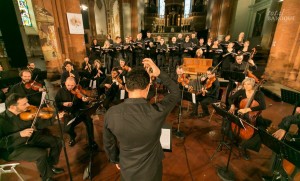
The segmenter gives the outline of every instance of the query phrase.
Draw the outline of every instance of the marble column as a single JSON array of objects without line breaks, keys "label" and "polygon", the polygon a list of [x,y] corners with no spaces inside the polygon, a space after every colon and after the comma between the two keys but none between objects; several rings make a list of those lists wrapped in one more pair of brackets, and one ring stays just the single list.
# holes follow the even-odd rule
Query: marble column
[{"label": "marble column", "polygon": [[[290,0],[288,1],[283,1],[282,7],[279,16],[277,17],[278,21],[268,61],[267,66],[265,71],[265,75],[270,79],[288,86],[291,87],[299,89],[299,83],[296,81],[299,80],[299,72],[300,60],[299,56],[300,40],[300,13],[299,9],[300,5],[300,0]],[[276,12],[270,12],[268,16],[275,16]]]}]

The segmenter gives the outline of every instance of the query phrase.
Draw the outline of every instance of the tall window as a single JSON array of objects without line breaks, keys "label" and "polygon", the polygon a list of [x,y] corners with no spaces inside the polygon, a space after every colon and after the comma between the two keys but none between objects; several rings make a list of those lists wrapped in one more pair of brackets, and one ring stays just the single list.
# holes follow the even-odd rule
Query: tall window
[{"label": "tall window", "polygon": [[191,0],[185,0],[184,7],[184,18],[187,18],[189,15],[191,7]]},{"label": "tall window", "polygon": [[164,1],[166,0],[159,0],[159,16],[162,17],[165,15],[165,2]]},{"label": "tall window", "polygon": [[21,16],[22,22],[24,26],[30,26],[31,28],[32,24],[31,19],[30,20],[29,12],[26,0],[18,0],[18,3]]}]

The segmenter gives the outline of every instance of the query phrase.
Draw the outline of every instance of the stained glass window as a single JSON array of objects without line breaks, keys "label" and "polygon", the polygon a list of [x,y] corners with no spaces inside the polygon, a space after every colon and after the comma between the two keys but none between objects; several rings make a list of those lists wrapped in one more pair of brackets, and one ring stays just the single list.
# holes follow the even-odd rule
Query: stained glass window
[{"label": "stained glass window", "polygon": [[166,0],[159,0],[159,15],[160,17],[164,17],[165,13],[165,2],[164,1]]},{"label": "stained glass window", "polygon": [[29,12],[26,0],[18,0],[18,3],[21,16],[22,22],[24,26],[30,26],[31,28],[32,24],[31,19],[30,20]]},{"label": "stained glass window", "polygon": [[189,17],[189,15],[191,7],[191,0],[185,0],[184,7],[184,16],[185,18]]}]

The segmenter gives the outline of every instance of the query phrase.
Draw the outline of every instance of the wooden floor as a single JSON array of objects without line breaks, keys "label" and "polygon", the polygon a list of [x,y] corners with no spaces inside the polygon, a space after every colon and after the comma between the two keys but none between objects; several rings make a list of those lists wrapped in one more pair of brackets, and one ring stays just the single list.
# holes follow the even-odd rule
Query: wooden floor
[{"label": "wooden floor", "polygon": [[[166,152],[163,164],[163,181],[216,181],[221,180],[217,173],[217,168],[226,166],[229,151],[224,150],[216,153],[215,157],[211,161],[210,158],[218,147],[221,136],[220,130],[222,121],[219,115],[214,115],[209,123],[208,118],[200,119],[190,119],[188,115],[190,113],[187,109],[188,103],[184,101],[184,107],[182,117],[182,122],[179,129],[185,134],[185,139],[180,139],[173,135],[172,138],[172,152]],[[272,154],[271,150],[263,145],[259,153],[254,152],[250,152],[251,159],[246,161],[239,157],[238,151],[235,146],[233,150],[233,155],[230,161],[229,169],[235,174],[235,180],[248,181],[257,181],[261,180],[261,175],[268,174],[270,162],[270,158]],[[119,172],[113,164],[109,163],[103,149],[102,138],[103,116],[93,115],[96,141],[102,150],[93,156],[93,180],[98,181],[109,181],[120,180],[120,176]],[[83,124],[76,126],[77,137],[76,139],[78,143],[73,147],[66,146],[67,153],[69,160],[72,177],[74,181],[78,181],[83,180],[83,173],[85,168],[88,164],[88,157],[86,148],[87,142],[85,128]],[[266,97],[268,107],[262,114],[264,117],[272,120],[275,128],[282,118],[287,115],[292,113],[293,106],[282,102],[276,102]],[[17,167],[18,171],[25,180],[34,181],[40,179],[35,164],[21,161],[21,165]],[[60,158],[60,162],[58,166],[65,168],[66,173],[55,176],[55,180],[62,181],[70,180],[67,170],[64,152],[62,152]],[[178,108],[177,106],[168,117],[166,121],[174,127],[172,128],[177,128]],[[5,174],[1,177],[3,181],[14,181],[18,179],[12,174]],[[57,122],[50,128],[54,134],[59,135],[58,126]],[[64,135],[65,142],[68,143],[68,137]]]}]

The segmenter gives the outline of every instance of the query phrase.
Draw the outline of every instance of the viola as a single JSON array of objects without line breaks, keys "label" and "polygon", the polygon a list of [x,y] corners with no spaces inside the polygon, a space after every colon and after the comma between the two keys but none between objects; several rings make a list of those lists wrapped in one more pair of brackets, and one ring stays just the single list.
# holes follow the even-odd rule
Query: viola
[{"label": "viola", "polygon": [[45,107],[41,108],[39,112],[38,113],[38,108],[35,106],[30,105],[27,110],[27,111],[20,113],[20,119],[24,121],[29,121],[33,120],[36,116],[42,119],[46,120],[52,118],[55,110],[53,107]]},{"label": "viola", "polygon": [[129,72],[131,68],[128,66],[126,65],[122,67],[123,70],[128,72],[128,70]]},{"label": "viola", "polygon": [[184,87],[189,84],[190,79],[189,81],[188,77],[185,76],[185,74],[182,74],[182,75],[178,77],[178,83],[182,83],[180,84]]},{"label": "viola", "polygon": [[43,85],[35,81],[31,81],[27,83],[25,83],[25,88],[27,89],[31,89],[37,91],[39,91],[40,88],[43,88]]}]

